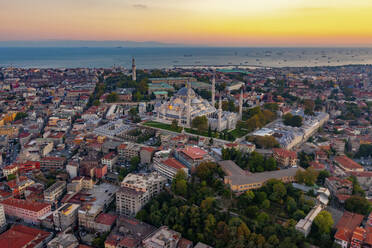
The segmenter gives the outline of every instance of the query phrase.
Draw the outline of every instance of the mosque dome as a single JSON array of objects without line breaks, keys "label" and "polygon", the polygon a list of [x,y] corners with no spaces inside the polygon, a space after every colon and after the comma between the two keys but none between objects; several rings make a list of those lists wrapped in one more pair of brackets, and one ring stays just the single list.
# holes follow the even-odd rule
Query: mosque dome
[{"label": "mosque dome", "polygon": [[[182,87],[181,90],[180,88],[176,94],[178,96],[188,97],[187,96],[188,89],[186,87]],[[191,92],[190,93],[191,96],[195,96],[195,93],[193,89],[190,89]]]}]

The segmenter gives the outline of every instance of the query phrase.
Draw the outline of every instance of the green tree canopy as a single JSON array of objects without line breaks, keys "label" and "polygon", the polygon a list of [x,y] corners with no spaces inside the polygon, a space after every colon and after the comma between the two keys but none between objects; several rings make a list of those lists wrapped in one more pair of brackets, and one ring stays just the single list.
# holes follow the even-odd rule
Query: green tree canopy
[{"label": "green tree canopy", "polygon": [[320,233],[330,233],[332,227],[334,223],[332,216],[328,211],[323,210],[323,211],[320,212],[314,220],[314,223],[317,227]]}]

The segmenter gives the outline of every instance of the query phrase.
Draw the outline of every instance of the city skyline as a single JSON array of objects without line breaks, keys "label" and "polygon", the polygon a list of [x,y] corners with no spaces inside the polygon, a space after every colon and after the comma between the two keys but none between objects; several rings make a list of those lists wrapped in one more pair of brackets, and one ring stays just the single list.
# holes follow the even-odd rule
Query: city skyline
[{"label": "city skyline", "polygon": [[96,0],[80,0],[76,1],[68,0],[62,2],[38,0],[30,2],[24,0],[3,2],[0,12],[0,34],[0,41],[77,40],[93,40],[98,41],[127,40],[139,42],[148,41],[186,45],[231,46],[370,46],[372,42],[372,19],[369,15],[372,11],[372,2],[365,0],[352,1],[348,0],[309,1],[299,0],[292,1],[282,0],[267,0],[263,1],[245,0],[209,0],[199,1],[195,0],[181,1],[161,0],[155,1],[143,0],[139,1],[117,0],[100,1]]}]

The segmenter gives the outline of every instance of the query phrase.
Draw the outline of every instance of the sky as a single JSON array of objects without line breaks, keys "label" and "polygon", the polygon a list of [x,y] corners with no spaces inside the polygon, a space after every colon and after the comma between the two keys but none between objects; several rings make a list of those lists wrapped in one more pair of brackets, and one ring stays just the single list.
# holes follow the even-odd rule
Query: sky
[{"label": "sky", "polygon": [[27,40],[112,40],[153,41],[191,45],[228,46],[372,46],[372,0],[31,0],[0,0],[0,41]]}]

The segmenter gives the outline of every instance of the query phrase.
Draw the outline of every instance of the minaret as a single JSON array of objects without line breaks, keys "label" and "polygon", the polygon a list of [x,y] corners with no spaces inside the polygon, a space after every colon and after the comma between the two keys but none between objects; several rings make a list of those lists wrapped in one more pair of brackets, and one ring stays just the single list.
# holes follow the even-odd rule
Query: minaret
[{"label": "minaret", "polygon": [[216,71],[217,70],[213,69],[213,73],[212,86],[212,106],[215,107],[215,91],[216,75]]},{"label": "minaret", "polygon": [[241,88],[241,92],[239,100],[239,120],[242,120],[242,116],[243,104],[243,88]]},{"label": "minaret", "polygon": [[187,106],[186,105],[187,109],[187,121],[186,125],[189,129],[191,126],[191,91],[190,84],[191,83],[187,82],[187,104],[186,102]]},{"label": "minaret", "polygon": [[132,61],[132,80],[135,81],[136,81],[136,70],[135,59],[133,56]]},{"label": "minaret", "polygon": [[221,94],[219,98],[219,102],[218,117],[218,128],[217,128],[219,132],[222,131],[222,124],[221,126],[222,120],[222,105]]}]

